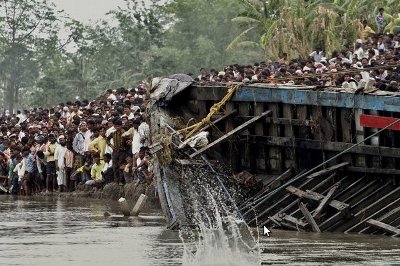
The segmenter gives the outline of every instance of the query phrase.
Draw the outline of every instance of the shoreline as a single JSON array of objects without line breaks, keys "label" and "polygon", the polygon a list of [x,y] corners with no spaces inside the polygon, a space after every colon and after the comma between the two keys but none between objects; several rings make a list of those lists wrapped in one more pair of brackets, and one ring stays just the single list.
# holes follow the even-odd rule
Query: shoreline
[{"label": "shoreline", "polygon": [[[110,183],[106,185],[101,189],[95,189],[89,186],[83,185],[78,187],[78,189],[72,192],[41,192],[28,196],[21,196],[25,198],[46,198],[48,197],[69,199],[67,198],[85,199],[85,198],[114,201],[117,202],[121,198],[125,198],[131,210],[138,200],[141,194],[147,195],[147,200],[141,212],[152,212],[156,211],[161,213],[161,206],[158,198],[155,194],[155,189],[154,184],[147,185],[136,182],[132,182],[124,185],[122,185],[115,183]],[[20,197],[20,195],[4,194],[9,196]]]}]

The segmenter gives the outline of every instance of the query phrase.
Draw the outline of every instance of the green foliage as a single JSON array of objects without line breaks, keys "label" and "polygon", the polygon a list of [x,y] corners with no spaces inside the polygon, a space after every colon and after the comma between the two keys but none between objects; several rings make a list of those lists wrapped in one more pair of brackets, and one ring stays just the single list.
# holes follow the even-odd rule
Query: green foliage
[{"label": "green foliage", "polygon": [[[251,44],[259,46],[264,52],[265,58],[279,58],[286,52],[291,58],[298,57],[305,57],[318,46],[322,46],[329,55],[334,50],[340,49],[346,44],[355,40],[360,32],[361,20],[367,19],[371,26],[375,26],[375,18],[378,9],[382,7],[391,12],[399,11],[400,1],[342,0],[253,0],[240,0],[245,10],[235,18],[232,21],[242,28],[242,32],[235,37],[227,48],[230,49]],[[395,23],[392,16],[389,20],[388,32],[393,29]]]},{"label": "green foliage", "polygon": [[[196,76],[201,67],[221,69],[224,65],[234,63],[252,63],[262,58],[262,50],[252,42],[243,42],[234,49],[226,49],[231,41],[240,33],[239,28],[233,27],[232,19],[246,11],[237,0],[171,0],[167,2],[163,0],[152,0],[152,5],[145,5],[141,0],[125,0],[125,6],[111,11],[107,14],[108,18],[93,25],[84,25],[80,22],[69,18],[66,14],[55,11],[55,7],[43,0],[26,1],[22,0],[0,0],[2,9],[4,3],[9,9],[15,6],[18,10],[17,14],[25,13],[20,19],[25,23],[11,22],[13,16],[4,11],[0,17],[0,48],[1,62],[0,87],[7,92],[14,92],[7,101],[15,103],[20,107],[37,106],[49,106],[57,103],[75,99],[94,98],[107,88],[130,87],[145,79],[177,73],[192,73]],[[9,36],[14,24],[19,24],[18,35],[14,45],[3,36]],[[58,33],[63,22],[69,33],[67,40],[60,40]],[[21,101],[17,101],[20,94]]]},{"label": "green foliage", "polygon": [[52,5],[43,0],[32,0],[28,1],[22,0],[0,0],[0,45],[1,49],[0,60],[0,84],[6,95],[5,103],[11,111],[16,103],[18,103],[20,91],[29,87],[35,82],[39,75],[39,67],[42,62],[43,56],[46,45],[51,45],[59,29],[57,22],[57,12],[55,12]]}]

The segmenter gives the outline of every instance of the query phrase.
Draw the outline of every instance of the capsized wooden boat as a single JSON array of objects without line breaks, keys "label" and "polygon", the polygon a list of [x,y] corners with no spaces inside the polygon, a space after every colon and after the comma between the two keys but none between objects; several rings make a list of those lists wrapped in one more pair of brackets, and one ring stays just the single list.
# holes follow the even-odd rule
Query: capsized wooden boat
[{"label": "capsized wooden boat", "polygon": [[[218,161],[209,161],[204,156],[200,156],[199,159],[191,159],[190,155],[197,150],[187,146],[182,149],[177,148],[183,143],[178,136],[172,137],[169,144],[157,142],[156,136],[160,136],[161,132],[167,136],[174,132],[177,118],[185,115],[179,103],[184,97],[185,89],[191,85],[193,81],[189,76],[183,75],[176,75],[166,79],[160,80],[153,85],[149,110],[151,114],[151,132],[153,139],[153,144],[150,148],[150,152],[155,155],[154,170],[161,206],[167,221],[167,227],[171,229],[176,229],[188,226],[191,227],[196,225],[199,219],[208,219],[215,216],[211,213],[217,207],[224,206],[224,210],[230,211],[236,208],[234,201],[231,195],[234,191],[230,179],[231,173]],[[160,153],[168,153],[171,158],[167,161],[163,160]],[[210,197],[215,198],[218,206],[210,206]],[[168,151],[166,151],[166,145],[168,145]]]}]

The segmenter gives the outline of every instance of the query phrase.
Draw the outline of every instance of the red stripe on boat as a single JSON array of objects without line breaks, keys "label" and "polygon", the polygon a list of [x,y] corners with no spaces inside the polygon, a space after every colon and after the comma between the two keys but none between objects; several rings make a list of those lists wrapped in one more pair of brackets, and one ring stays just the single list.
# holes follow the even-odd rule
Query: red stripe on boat
[{"label": "red stripe on boat", "polygon": [[[400,118],[386,117],[381,116],[367,115],[363,114],[361,115],[360,116],[360,125],[364,127],[373,128],[384,128],[398,120]],[[388,129],[400,131],[400,122],[399,122],[388,128]]]}]

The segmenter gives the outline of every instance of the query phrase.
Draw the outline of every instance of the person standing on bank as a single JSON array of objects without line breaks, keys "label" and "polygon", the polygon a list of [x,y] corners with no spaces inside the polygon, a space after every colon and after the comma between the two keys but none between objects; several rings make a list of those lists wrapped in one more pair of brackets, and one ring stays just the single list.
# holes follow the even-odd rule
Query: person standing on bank
[{"label": "person standing on bank", "polygon": [[81,122],[81,123],[79,126],[79,131],[75,136],[73,142],[73,149],[76,154],[76,159],[77,163],[76,164],[80,166],[83,165],[83,158],[85,154],[85,146],[86,142],[85,141],[85,137],[86,133],[88,130],[86,122]]},{"label": "person standing on bank", "polygon": [[[120,168],[121,164],[124,162],[126,153],[125,153],[123,145],[124,145],[123,136],[122,121],[117,119],[114,123],[115,132],[111,133],[107,138],[107,144],[111,147],[113,151],[112,153],[112,157],[114,176],[114,182],[118,182],[118,183],[122,181],[122,174]],[[112,139],[113,143],[111,145],[111,141]]]},{"label": "person standing on bank", "polygon": [[54,155],[57,173],[58,192],[60,192],[65,191],[66,185],[66,178],[65,159],[65,155],[67,150],[65,137],[62,135],[60,136],[59,137],[59,144],[56,148]]},{"label": "person standing on bank", "polygon": [[46,173],[46,192],[49,192],[49,185],[51,182],[52,186],[52,192],[55,188],[56,176],[56,167],[55,163],[54,154],[56,147],[56,139],[54,134],[50,134],[49,137],[49,141],[46,146],[46,150],[45,150],[44,154],[46,157],[47,162]]}]

